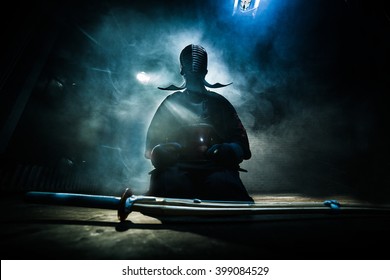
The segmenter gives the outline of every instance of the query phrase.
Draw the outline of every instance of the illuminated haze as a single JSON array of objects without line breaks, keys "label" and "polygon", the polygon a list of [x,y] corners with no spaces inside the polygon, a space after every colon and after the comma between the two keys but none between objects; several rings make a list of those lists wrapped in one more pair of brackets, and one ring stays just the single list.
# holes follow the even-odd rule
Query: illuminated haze
[{"label": "illuminated haze", "polygon": [[[326,196],[341,194],[367,195],[359,178],[354,177],[355,171],[366,172],[362,176],[371,182],[381,171],[368,170],[363,160],[378,151],[371,151],[377,140],[371,138],[376,117],[374,101],[352,93],[359,88],[354,81],[355,77],[340,78],[347,67],[340,64],[340,52],[348,43],[340,39],[343,35],[337,24],[343,21],[337,9],[332,16],[323,14],[331,8],[345,9],[343,1],[333,7],[322,2],[299,1],[261,1],[256,18],[232,16],[232,1],[172,1],[165,5],[158,1],[131,1],[132,4],[116,4],[108,1],[96,6],[94,11],[80,9],[79,14],[66,17],[66,32],[62,34],[63,40],[56,47],[56,56],[60,62],[54,63],[53,69],[67,87],[67,97],[52,97],[59,103],[51,116],[52,122],[70,123],[66,135],[60,131],[55,137],[62,145],[63,157],[88,165],[90,174],[97,177],[107,189],[121,189],[125,185],[131,186],[136,193],[143,193],[147,188],[151,163],[143,157],[147,127],[158,105],[170,92],[156,89],[171,84],[180,85],[183,81],[179,73],[179,53],[187,45],[193,43],[203,45],[209,53],[208,83],[234,83],[228,87],[215,90],[229,99],[236,108],[249,136],[253,157],[241,165],[249,173],[240,173],[245,185],[252,194],[302,194]],[[136,76],[142,72],[144,78],[141,82]],[[52,95],[57,87],[52,84]]]}]

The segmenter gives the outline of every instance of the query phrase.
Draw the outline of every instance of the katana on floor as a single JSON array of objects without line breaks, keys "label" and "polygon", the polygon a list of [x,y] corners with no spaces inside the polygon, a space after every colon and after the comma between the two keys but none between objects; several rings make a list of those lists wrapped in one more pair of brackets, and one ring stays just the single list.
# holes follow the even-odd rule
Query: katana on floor
[{"label": "katana on floor", "polygon": [[151,216],[192,216],[213,217],[245,215],[288,214],[306,214],[363,213],[390,213],[390,207],[374,207],[369,205],[351,204],[352,203],[341,205],[337,200],[326,200],[322,202],[257,202],[253,203],[236,201],[226,201],[173,198],[155,197],[151,196],[133,195],[130,189],[126,189],[121,197],[100,195],[30,191],[25,194],[25,200],[30,203],[62,205],[116,210],[120,221],[126,220],[129,214],[134,211]]}]

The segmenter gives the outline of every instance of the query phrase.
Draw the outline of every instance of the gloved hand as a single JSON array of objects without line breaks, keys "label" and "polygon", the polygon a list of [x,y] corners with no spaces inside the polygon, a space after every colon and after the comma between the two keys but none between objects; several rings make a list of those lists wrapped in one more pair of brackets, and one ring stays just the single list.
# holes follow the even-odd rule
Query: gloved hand
[{"label": "gloved hand", "polygon": [[208,158],[222,165],[233,165],[241,163],[243,160],[243,151],[241,147],[241,146],[236,143],[224,143],[220,144],[215,144],[208,149],[206,153],[207,158]]},{"label": "gloved hand", "polygon": [[156,145],[152,150],[151,153],[151,161],[154,167],[157,168],[164,168],[172,165],[177,162],[180,156],[181,150],[182,148],[180,144],[175,142],[171,142],[173,143],[168,143]]}]

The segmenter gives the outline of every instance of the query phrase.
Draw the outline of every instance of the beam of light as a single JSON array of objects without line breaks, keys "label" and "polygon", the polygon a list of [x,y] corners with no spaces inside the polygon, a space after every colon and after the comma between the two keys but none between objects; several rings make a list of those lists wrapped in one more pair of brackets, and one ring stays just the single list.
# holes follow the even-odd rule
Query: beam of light
[{"label": "beam of light", "polygon": [[148,73],[142,72],[138,72],[140,73],[137,73],[136,77],[139,82],[143,84],[147,84],[150,80],[150,75],[146,74]]},{"label": "beam of light", "polygon": [[108,69],[103,69],[94,67],[90,67],[87,69],[90,69],[94,71],[103,72],[108,74],[108,77],[114,90],[114,96],[116,99],[116,101],[119,101],[120,98],[119,97],[121,94],[121,92],[115,84],[112,78],[112,74],[115,73]]},{"label": "beam of light", "polygon": [[108,73],[109,73],[110,75],[111,71],[107,69],[103,69],[92,67],[88,68],[95,71],[96,71]]},{"label": "beam of light", "polygon": [[166,102],[167,108],[174,117],[179,120],[184,120],[184,123],[196,123],[198,120],[198,115],[196,114],[190,109],[178,104],[175,102]]},{"label": "beam of light", "polygon": [[122,152],[124,151],[119,147],[114,147],[106,145],[101,145],[102,148],[110,149],[112,150],[116,150],[118,153],[120,162],[121,162],[127,171],[131,171],[130,167],[127,164],[125,160]]},{"label": "beam of light", "polygon": [[233,15],[236,13],[239,0],[235,0],[234,3]]},{"label": "beam of light", "polygon": [[255,0],[254,9],[256,9],[257,10],[259,6],[260,2],[260,0]]},{"label": "beam of light", "polygon": [[97,40],[87,33],[86,31],[81,28],[82,27],[77,26],[80,31],[89,39],[94,43],[100,47],[102,47]]}]

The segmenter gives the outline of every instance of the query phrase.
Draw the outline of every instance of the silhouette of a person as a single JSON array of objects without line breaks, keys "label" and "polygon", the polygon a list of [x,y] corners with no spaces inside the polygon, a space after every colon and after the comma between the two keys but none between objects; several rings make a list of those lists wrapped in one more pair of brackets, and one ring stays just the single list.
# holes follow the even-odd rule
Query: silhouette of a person
[{"label": "silhouette of a person", "polygon": [[183,75],[185,82],[181,87],[171,86],[159,89],[175,91],[164,99],[155,112],[147,132],[146,141],[145,157],[151,161],[155,168],[151,173],[150,184],[147,195],[183,198],[195,198],[207,200],[246,201],[253,201],[242,182],[238,173],[243,170],[239,165],[242,161],[252,158],[246,131],[233,105],[223,96],[213,91],[209,91],[206,87],[214,88],[226,86],[218,83],[213,85],[209,84],[206,80],[208,56],[206,51],[202,46],[192,44],[185,47],[180,54],[181,75]]}]

